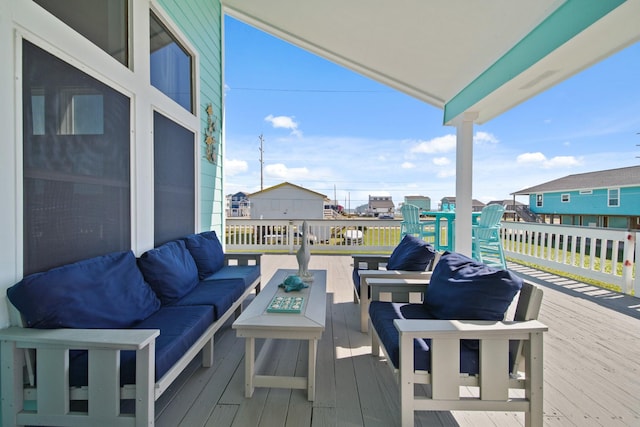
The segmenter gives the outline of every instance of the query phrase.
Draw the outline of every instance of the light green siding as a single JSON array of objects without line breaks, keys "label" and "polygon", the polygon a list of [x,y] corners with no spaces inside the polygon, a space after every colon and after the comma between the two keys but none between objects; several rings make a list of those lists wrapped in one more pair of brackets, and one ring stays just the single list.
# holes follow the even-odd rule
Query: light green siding
[{"label": "light green siding", "polygon": [[[199,65],[198,69],[199,81],[199,100],[196,113],[201,117],[201,135],[199,143],[200,151],[200,230],[214,230],[221,236],[224,211],[224,196],[222,182],[222,165],[221,144],[223,84],[222,79],[222,29],[221,6],[218,0],[160,0],[160,4],[192,45],[198,52]],[[215,165],[211,163],[205,158],[206,148],[204,132],[207,125],[207,115],[205,111],[208,104],[212,104],[215,121],[216,159]]]}]

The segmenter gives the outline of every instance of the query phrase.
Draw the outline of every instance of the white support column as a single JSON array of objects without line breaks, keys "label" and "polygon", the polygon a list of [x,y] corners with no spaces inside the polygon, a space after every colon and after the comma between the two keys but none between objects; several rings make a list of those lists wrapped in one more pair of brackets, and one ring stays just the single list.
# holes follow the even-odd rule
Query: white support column
[{"label": "white support column", "polygon": [[471,112],[465,112],[453,121],[457,130],[456,135],[457,139],[456,146],[456,211],[455,230],[455,251],[471,257],[472,193],[472,178],[473,142],[473,122],[477,117],[477,113]]}]

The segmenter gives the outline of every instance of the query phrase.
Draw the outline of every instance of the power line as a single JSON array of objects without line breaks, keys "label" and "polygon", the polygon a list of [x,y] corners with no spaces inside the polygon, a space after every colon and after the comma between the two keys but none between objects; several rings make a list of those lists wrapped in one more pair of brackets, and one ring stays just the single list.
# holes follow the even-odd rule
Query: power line
[{"label": "power line", "polygon": [[246,87],[230,87],[230,91],[253,91],[276,92],[283,92],[306,93],[394,93],[390,90],[354,90],[332,89],[312,89],[292,88],[288,89],[284,88],[268,88]]}]

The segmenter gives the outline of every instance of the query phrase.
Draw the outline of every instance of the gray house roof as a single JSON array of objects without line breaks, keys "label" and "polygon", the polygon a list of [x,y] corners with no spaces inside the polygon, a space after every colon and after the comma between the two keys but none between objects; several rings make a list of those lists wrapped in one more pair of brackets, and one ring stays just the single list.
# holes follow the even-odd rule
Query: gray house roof
[{"label": "gray house roof", "polygon": [[633,166],[622,168],[614,169],[571,175],[511,193],[515,195],[525,195],[537,193],[590,189],[618,187],[640,186],[640,166]]}]

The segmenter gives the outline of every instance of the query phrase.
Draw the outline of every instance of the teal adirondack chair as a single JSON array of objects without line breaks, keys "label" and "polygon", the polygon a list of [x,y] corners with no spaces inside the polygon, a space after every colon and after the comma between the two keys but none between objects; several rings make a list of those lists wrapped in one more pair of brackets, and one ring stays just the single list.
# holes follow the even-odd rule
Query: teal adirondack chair
[{"label": "teal adirondack chair", "polygon": [[[420,221],[420,208],[414,205],[404,203],[401,208],[401,211],[403,219],[401,223],[401,231],[400,240],[402,240],[405,235],[409,234],[432,242],[435,237],[434,221]],[[427,239],[431,237],[431,240]]]},{"label": "teal adirondack chair", "polygon": [[472,254],[473,258],[488,265],[505,269],[507,268],[500,233],[501,221],[504,211],[504,206],[497,204],[491,204],[483,208],[477,225],[473,225],[472,230]]}]

